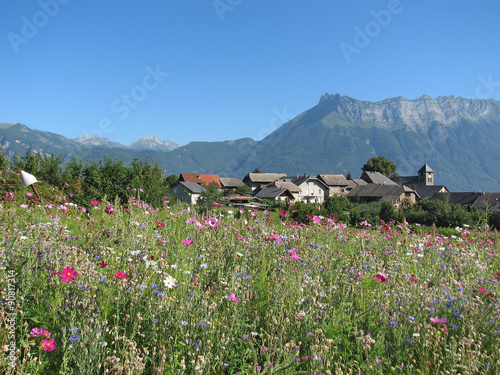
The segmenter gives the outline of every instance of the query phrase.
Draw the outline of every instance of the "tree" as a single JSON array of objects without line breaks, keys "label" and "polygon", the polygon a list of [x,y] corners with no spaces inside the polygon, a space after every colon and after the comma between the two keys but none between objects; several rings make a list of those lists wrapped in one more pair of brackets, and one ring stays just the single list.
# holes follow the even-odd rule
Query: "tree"
[{"label": "tree", "polygon": [[352,172],[348,172],[346,179],[348,180],[352,180],[353,179],[351,173]]},{"label": "tree", "polygon": [[178,175],[177,175],[172,174],[165,178],[166,182],[166,186],[167,185],[169,189],[176,185],[179,179]]},{"label": "tree", "polygon": [[206,186],[205,185],[205,190],[201,193],[199,198],[197,201],[197,209],[200,213],[204,213],[210,209],[212,205],[214,205],[220,201],[221,195],[219,185],[213,182]]},{"label": "tree", "polygon": [[7,167],[9,163],[9,159],[5,153],[5,151],[4,149],[0,147],[0,167]]},{"label": "tree", "polygon": [[252,173],[263,173],[257,168],[256,167]]},{"label": "tree", "polygon": [[392,202],[388,201],[385,201],[381,204],[379,216],[381,220],[387,222],[398,219],[398,215],[394,206]]},{"label": "tree", "polygon": [[375,172],[379,172],[389,178],[397,176],[396,172],[397,168],[396,164],[392,161],[388,160],[385,156],[381,156],[377,157],[371,157],[368,161],[361,169],[366,172],[371,171]]}]

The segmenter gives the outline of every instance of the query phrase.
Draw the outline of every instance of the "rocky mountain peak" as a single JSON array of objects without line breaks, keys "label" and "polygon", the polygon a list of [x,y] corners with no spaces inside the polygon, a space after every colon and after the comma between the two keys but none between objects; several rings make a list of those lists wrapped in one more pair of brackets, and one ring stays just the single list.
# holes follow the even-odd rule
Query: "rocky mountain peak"
[{"label": "rocky mountain peak", "polygon": [[377,102],[362,101],[337,94],[332,95],[323,94],[317,106],[324,107],[330,112],[336,112],[346,119],[358,123],[371,123],[375,125],[384,126],[392,128],[404,125],[414,130],[418,128],[426,129],[433,121],[449,126],[455,124],[461,120],[476,121],[482,118],[500,115],[500,109],[498,102],[490,100],[480,100],[463,98],[452,96],[443,96],[435,98],[425,95],[415,99],[409,99],[398,97],[387,99]]},{"label": "rocky mountain peak", "polygon": [[149,135],[136,141],[130,145],[130,148],[141,150],[152,150],[171,151],[179,147],[179,145],[173,142],[169,141],[162,141],[158,139],[155,135]]}]

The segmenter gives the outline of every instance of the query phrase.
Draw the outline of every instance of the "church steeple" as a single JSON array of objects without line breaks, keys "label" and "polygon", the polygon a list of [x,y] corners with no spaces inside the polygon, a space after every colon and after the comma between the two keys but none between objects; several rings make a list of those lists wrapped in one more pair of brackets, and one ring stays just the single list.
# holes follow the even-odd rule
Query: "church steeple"
[{"label": "church steeple", "polygon": [[429,186],[433,186],[434,184],[434,171],[425,163],[423,167],[418,171],[419,184],[422,185]]}]

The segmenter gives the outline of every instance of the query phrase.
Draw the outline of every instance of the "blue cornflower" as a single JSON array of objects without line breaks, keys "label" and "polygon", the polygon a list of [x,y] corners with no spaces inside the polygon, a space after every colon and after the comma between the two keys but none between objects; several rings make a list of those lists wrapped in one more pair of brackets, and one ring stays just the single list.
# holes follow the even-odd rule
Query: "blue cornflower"
[{"label": "blue cornflower", "polygon": [[76,334],[78,335],[69,338],[69,341],[72,343],[76,342],[80,337],[80,335]]}]

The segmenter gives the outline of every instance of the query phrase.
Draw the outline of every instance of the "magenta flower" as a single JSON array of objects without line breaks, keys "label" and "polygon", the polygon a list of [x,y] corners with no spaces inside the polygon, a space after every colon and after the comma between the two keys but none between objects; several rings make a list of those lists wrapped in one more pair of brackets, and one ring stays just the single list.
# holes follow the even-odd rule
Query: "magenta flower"
[{"label": "magenta flower", "polygon": [[122,279],[129,278],[129,275],[124,274],[124,272],[122,271],[118,271],[120,272],[115,273],[114,277],[121,280]]},{"label": "magenta flower", "polygon": [[[33,337],[37,337],[41,336],[50,337],[50,333],[41,328],[33,328],[30,333],[31,336]],[[45,335],[45,333],[48,333],[48,336]]]},{"label": "magenta flower", "polygon": [[315,215],[313,218],[313,220],[315,223],[319,223],[321,222],[321,218],[319,216]]},{"label": "magenta flower", "polygon": [[434,318],[432,317],[430,318],[431,322],[436,323],[447,323],[447,318]]},{"label": "magenta flower", "polygon": [[77,272],[73,269],[75,268],[67,267],[65,268],[64,268],[60,274],[62,277],[62,282],[70,282],[76,278]]},{"label": "magenta flower", "polygon": [[376,281],[384,282],[388,280],[387,275],[382,273],[379,273],[375,278]]},{"label": "magenta flower", "polygon": [[99,201],[95,200],[96,201],[91,201],[91,205],[93,206],[97,206],[101,203]]},{"label": "magenta flower", "polygon": [[105,209],[105,211],[107,214],[111,214],[115,211],[115,207],[111,206],[107,206]]},{"label": "magenta flower", "polygon": [[236,295],[232,292],[231,291],[228,295],[228,296],[231,300],[231,301],[235,302],[239,302],[240,301]]},{"label": "magenta flower", "polygon": [[285,210],[281,210],[280,212],[280,216],[284,217],[284,215],[285,217],[287,212]]},{"label": "magenta flower", "polygon": [[194,244],[194,241],[186,239],[183,239],[182,241],[185,245],[190,246]]},{"label": "magenta flower", "polygon": [[45,340],[45,339],[40,341],[41,348],[45,351],[49,351],[49,352],[54,350],[57,349],[55,340],[53,339]]}]

